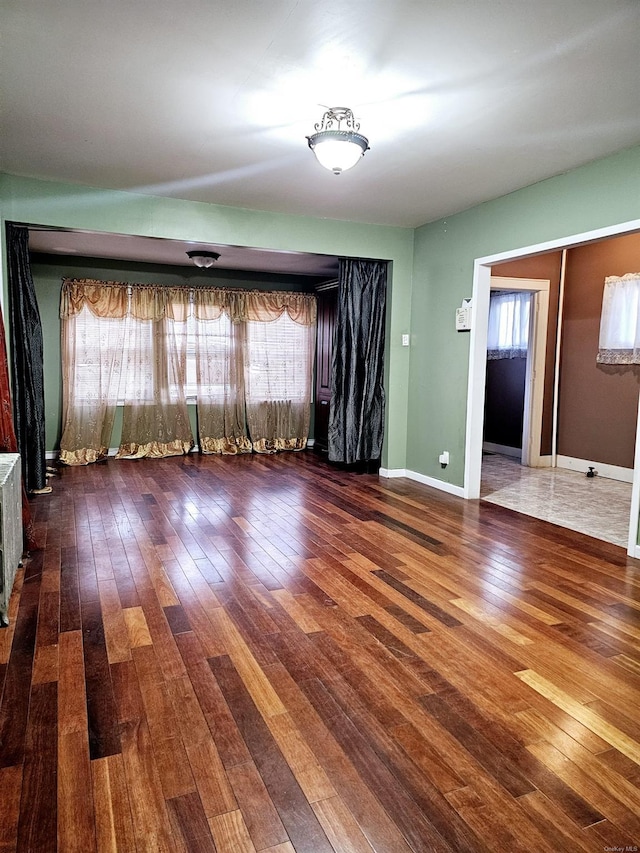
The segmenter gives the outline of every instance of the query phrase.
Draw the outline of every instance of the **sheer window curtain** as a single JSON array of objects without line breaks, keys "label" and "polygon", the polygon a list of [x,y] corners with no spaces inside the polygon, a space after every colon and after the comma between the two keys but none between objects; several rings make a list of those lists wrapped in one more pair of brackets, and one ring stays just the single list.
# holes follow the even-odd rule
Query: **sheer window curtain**
[{"label": "sheer window curtain", "polygon": [[244,326],[239,321],[239,310],[234,296],[221,291],[199,289],[194,292],[194,341],[197,391],[199,447],[202,453],[235,454],[251,452],[252,445],[247,432],[244,384]]},{"label": "sheer window curtain", "polygon": [[142,287],[130,289],[130,307],[125,326],[125,347],[121,393],[124,404],[121,444],[116,458],[162,457],[187,454],[194,444],[185,395],[186,373],[186,330],[190,307],[189,293],[183,289]]},{"label": "sheer window curtain", "polygon": [[597,362],[607,364],[640,364],[640,273],[630,273],[620,277],[612,276],[606,277],[604,287]]},{"label": "sheer window curtain", "polygon": [[119,393],[125,335],[124,321],[127,309],[128,295],[126,286],[104,287],[98,283],[88,283],[68,282],[63,285],[61,301],[61,341],[63,380],[63,430],[60,445],[60,460],[68,465],[88,464],[107,458]]},{"label": "sheer window curtain", "polygon": [[313,361],[315,346],[315,326],[302,324],[291,318],[286,310],[278,318],[269,322],[251,321],[246,322],[245,369],[247,420],[254,451],[266,453],[282,450],[299,450],[306,447],[309,429]]},{"label": "sheer window curtain", "polygon": [[117,457],[165,456],[188,452],[193,442],[184,393],[185,356],[176,327],[187,322],[187,309],[184,297],[169,289],[135,288],[117,283],[68,281],[63,284],[61,305],[63,369],[63,434],[61,440],[60,459],[67,464],[86,464],[107,458],[117,403],[123,402],[123,430]]},{"label": "sheer window curtain", "polygon": [[306,447],[308,436],[317,315],[317,303],[314,295],[282,292],[261,293],[251,290],[245,294],[239,307],[238,318],[244,325],[245,332],[244,351],[245,392],[248,428],[253,448],[256,452],[269,453],[281,450],[299,450]]},{"label": "sheer window curtain", "polygon": [[234,454],[252,451],[266,453],[305,448],[308,439],[317,307],[315,296],[288,292],[232,291],[199,289],[194,291],[195,310],[198,418],[200,447],[203,452]]},{"label": "sheer window curtain", "polygon": [[525,292],[513,292],[493,291],[490,296],[489,320],[487,346],[487,358],[495,360],[499,359],[522,358],[527,358],[530,318],[531,293]]}]

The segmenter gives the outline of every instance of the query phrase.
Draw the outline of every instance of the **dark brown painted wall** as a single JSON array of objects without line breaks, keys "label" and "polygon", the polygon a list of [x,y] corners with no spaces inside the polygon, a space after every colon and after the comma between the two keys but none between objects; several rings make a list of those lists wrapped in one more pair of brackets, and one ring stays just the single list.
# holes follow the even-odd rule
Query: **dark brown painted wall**
[{"label": "dark brown painted wall", "polygon": [[[561,262],[561,252],[552,252],[492,266],[492,276],[550,280],[549,308],[543,413],[540,451],[542,455],[550,455],[552,440],[553,390],[555,355]],[[495,440],[486,436],[487,441]],[[491,397],[496,398],[493,391]],[[511,367],[515,371],[518,367]]]},{"label": "dark brown painted wall", "polygon": [[485,406],[484,441],[513,448],[522,448],[522,438],[526,367],[527,361],[524,357],[523,358],[505,359],[487,360],[487,367]]},{"label": "dark brown painted wall", "polygon": [[633,468],[638,396],[640,385],[640,367],[600,365],[596,363],[603,289],[605,276],[640,272],[640,234],[632,234],[568,250],[565,283],[564,314],[560,372],[558,454]]}]

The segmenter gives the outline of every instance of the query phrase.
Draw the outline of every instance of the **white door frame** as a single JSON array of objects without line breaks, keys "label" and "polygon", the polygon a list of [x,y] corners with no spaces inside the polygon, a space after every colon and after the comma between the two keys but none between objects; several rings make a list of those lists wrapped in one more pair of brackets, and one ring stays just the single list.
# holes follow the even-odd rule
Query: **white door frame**
[{"label": "white door frame", "polygon": [[[475,259],[474,264],[472,299],[474,317],[470,337],[470,345],[467,402],[467,422],[465,446],[465,468],[463,494],[466,499],[478,499],[480,495],[486,369],[488,314],[491,283],[491,267],[500,262],[581,245],[590,242],[640,231],[640,218],[628,222],[484,257]],[[639,415],[636,426],[636,445],[627,554],[640,558],[640,548],[638,544],[638,523],[640,512],[640,401],[639,397]]]},{"label": "white door frame", "polygon": [[526,367],[523,426],[521,462],[525,467],[541,467],[540,441],[541,437],[544,394],[544,383],[550,280],[544,280],[491,276],[490,290],[522,291],[531,293],[529,340]]}]

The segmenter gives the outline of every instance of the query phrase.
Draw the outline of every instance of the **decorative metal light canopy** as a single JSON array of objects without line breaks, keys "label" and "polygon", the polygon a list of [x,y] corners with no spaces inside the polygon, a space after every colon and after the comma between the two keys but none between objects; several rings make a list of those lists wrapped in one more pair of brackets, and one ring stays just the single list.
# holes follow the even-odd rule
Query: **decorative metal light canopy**
[{"label": "decorative metal light canopy", "polygon": [[337,175],[353,167],[369,148],[368,139],[358,132],[360,128],[360,124],[356,122],[351,108],[335,107],[327,110],[324,114],[321,121],[315,125],[316,133],[307,137],[309,146],[322,166]]},{"label": "decorative metal light canopy", "polygon": [[220,254],[215,252],[199,250],[192,250],[185,253],[192,260],[197,267],[204,268],[210,268],[219,259]]}]

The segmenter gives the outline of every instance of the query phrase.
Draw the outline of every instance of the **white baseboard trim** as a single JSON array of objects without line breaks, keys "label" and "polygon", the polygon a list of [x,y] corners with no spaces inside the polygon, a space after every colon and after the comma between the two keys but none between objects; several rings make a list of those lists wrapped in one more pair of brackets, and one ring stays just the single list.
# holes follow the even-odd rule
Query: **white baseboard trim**
[{"label": "white baseboard trim", "polygon": [[489,442],[483,442],[483,451],[500,454],[519,459],[522,459],[522,449],[513,447],[506,446]]},{"label": "white baseboard trim", "polygon": [[307,447],[312,448],[314,447],[315,443],[315,439],[313,438],[308,438],[307,441]]},{"label": "white baseboard trim", "polygon": [[464,497],[464,488],[438,479],[409,470],[405,469],[388,469],[380,468],[379,475],[387,478],[404,477],[445,492],[461,498]]},{"label": "white baseboard trim", "polygon": [[395,478],[404,477],[408,476],[405,469],[387,469],[381,467],[378,472],[380,477],[389,478]]},{"label": "white baseboard trim", "polygon": [[633,483],[633,469],[566,456],[559,455],[555,458],[557,467],[579,472],[584,474],[588,471],[589,467],[593,467],[598,476],[623,482]]},{"label": "white baseboard trim", "polygon": [[634,552],[631,556],[635,557],[636,559],[640,559],[640,545],[636,545],[635,548]]},{"label": "white baseboard trim", "polygon": [[553,455],[547,455],[538,457],[538,461],[536,465],[531,467],[542,468],[549,468],[553,467]]},{"label": "white baseboard trim", "polygon": [[452,484],[445,481],[415,472],[407,470],[406,475],[408,478],[461,498],[464,498],[464,491],[463,487]]}]

